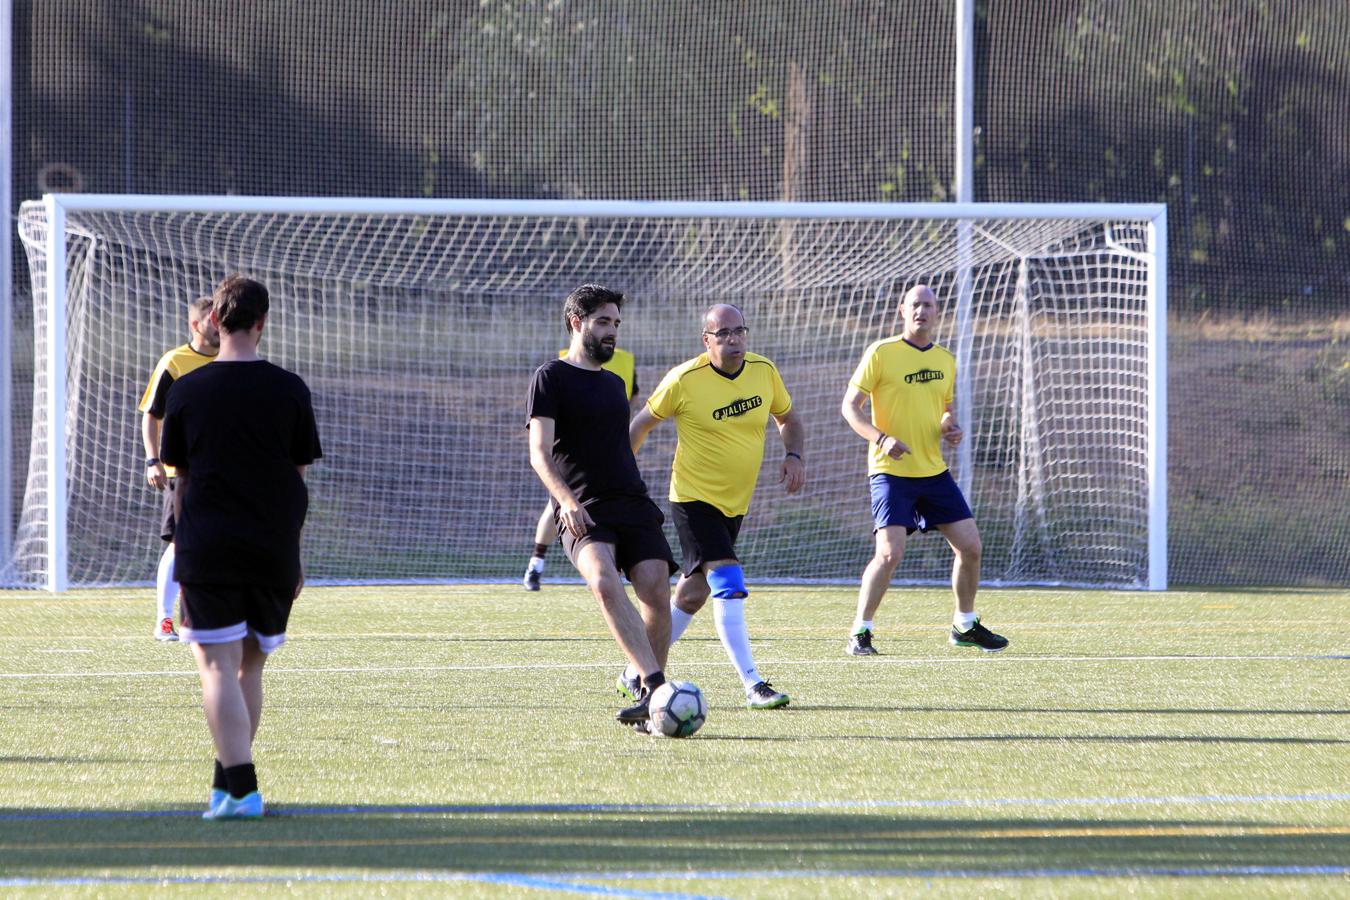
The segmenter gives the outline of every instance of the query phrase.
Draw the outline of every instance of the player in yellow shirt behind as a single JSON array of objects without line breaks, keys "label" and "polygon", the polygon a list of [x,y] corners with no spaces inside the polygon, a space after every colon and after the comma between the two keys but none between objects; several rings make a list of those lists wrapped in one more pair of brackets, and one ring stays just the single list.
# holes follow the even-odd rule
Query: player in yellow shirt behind
[{"label": "player in yellow shirt behind", "polygon": [[[785,448],[778,479],[790,495],[806,484],[803,460],[804,429],[776,367],[770,360],[745,350],[749,332],[741,310],[731,305],[716,305],[707,311],[701,337],[707,352],[670,370],[629,426],[630,438],[635,455],[652,429],[666,419],[674,419],[678,437],[670,488],[671,510],[682,548],[683,570],[671,606],[671,644],[679,638],[695,615],[713,595],[715,624],[722,643],[743,682],[750,709],[770,709],[788,705],[789,696],[775,689],[758,673],[749,644],[744,611],[748,591],[734,545],[755,487],[765,448],[765,430],[772,415]],[[636,697],[639,675],[631,666],[617,680],[621,695]]]},{"label": "player in yellow shirt behind", "polygon": [[138,408],[142,413],[142,438],[146,456],[146,480],[148,485],[163,494],[160,535],[166,545],[157,568],[156,590],[157,613],[154,635],[158,641],[179,641],[179,636],[173,625],[173,610],[180,591],[174,569],[175,551],[173,539],[176,524],[174,498],[179,482],[172,467],[161,463],[159,456],[161,426],[169,389],[175,380],[214,360],[220,345],[219,331],[211,321],[213,298],[208,296],[193,300],[188,307],[189,342],[165,352],[154,369]]},{"label": "player in yellow shirt behind", "polygon": [[[869,345],[851,380],[840,410],[852,429],[871,444],[868,467],[874,522],[875,553],[862,575],[855,624],[845,652],[857,656],[873,655],[873,618],[903,555],[908,533],[937,527],[955,553],[952,581],[956,606],[950,638],[952,645],[977,647],[990,653],[1007,647],[1007,639],[984,628],[974,610],[983,547],[972,513],[940,453],[943,440],[954,446],[964,437],[953,412],[955,360],[951,353],[931,340],[939,315],[938,301],[928,286],[918,285],[907,292],[902,302],[903,333]],[[870,419],[863,409],[870,399]]]}]

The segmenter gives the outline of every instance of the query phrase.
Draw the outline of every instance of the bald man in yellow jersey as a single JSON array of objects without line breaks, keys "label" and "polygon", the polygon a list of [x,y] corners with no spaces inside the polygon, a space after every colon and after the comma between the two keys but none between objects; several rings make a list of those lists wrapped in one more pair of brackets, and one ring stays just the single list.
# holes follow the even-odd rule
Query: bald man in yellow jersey
[{"label": "bald man in yellow jersey", "polygon": [[[803,460],[804,429],[776,367],[766,358],[746,351],[748,331],[742,312],[733,305],[716,305],[705,314],[702,337],[706,352],[669,371],[630,425],[630,440],[635,454],[653,428],[666,419],[674,419],[678,436],[669,497],[683,555],[683,572],[671,604],[672,645],[688,626],[693,616],[713,595],[715,625],[727,654],[738,670],[751,709],[772,709],[788,705],[789,698],[761,677],[752,657],[743,611],[748,593],[734,545],[752,496],[764,453],[767,422],[772,415],[786,451],[779,469],[779,481],[791,495],[806,484]],[[632,698],[637,692],[637,673],[631,666],[618,679],[619,692]]]},{"label": "bald man in yellow jersey", "polygon": [[[975,612],[982,548],[974,518],[941,453],[941,442],[957,445],[964,436],[953,412],[955,360],[951,353],[931,340],[939,315],[938,301],[928,286],[918,285],[907,292],[902,302],[903,334],[870,344],[851,379],[840,410],[852,429],[871,444],[868,468],[874,523],[875,553],[862,575],[855,624],[845,652],[857,656],[874,655],[873,619],[903,554],[908,533],[937,527],[955,553],[952,580],[956,605],[950,639],[952,645],[977,647],[990,653],[1007,647],[1007,639],[986,629]],[[871,417],[863,409],[870,400]]]},{"label": "bald man in yellow jersey", "polygon": [[[540,591],[548,548],[558,539],[559,535],[551,504],[547,503],[537,522],[532,553],[521,581],[526,591]],[[604,370],[613,372],[623,380],[631,411],[638,404],[639,390],[633,353],[615,347],[611,358],[601,365]],[[559,352],[559,358],[564,358],[569,351],[565,349]]]}]

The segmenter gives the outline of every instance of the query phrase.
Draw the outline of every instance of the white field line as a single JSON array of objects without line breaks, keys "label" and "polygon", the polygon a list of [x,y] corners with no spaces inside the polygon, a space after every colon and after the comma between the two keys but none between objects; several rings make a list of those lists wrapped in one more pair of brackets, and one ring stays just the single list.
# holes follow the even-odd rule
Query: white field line
[{"label": "white field line", "polygon": [[[842,657],[838,659],[763,660],[760,666],[860,666],[873,667],[890,665],[916,667],[933,666],[1032,663],[1059,663],[1210,662],[1335,661],[1349,660],[1350,656],[1303,654],[1269,655],[1118,655],[1079,656],[968,654],[947,659],[929,658],[871,657],[863,661]],[[616,661],[610,660],[601,662],[532,663],[526,664],[451,664],[447,665],[271,667],[267,669],[269,676],[282,675],[512,671],[616,669]],[[45,679],[197,677],[196,669],[81,671],[0,673],[0,679],[19,680]],[[681,668],[725,668],[726,660],[681,661]]]}]

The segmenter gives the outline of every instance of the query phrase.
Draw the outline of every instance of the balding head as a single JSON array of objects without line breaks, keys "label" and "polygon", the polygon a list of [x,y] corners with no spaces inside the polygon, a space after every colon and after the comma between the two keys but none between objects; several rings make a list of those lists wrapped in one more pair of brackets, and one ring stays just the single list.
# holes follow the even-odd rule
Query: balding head
[{"label": "balding head", "polygon": [[902,306],[910,306],[919,301],[925,299],[930,300],[935,306],[937,303],[937,299],[934,293],[927,285],[919,284],[909,289],[904,296],[902,300]]},{"label": "balding head", "polygon": [[901,306],[901,314],[904,325],[904,337],[911,342],[922,345],[932,342],[931,333],[937,323],[939,316],[939,306],[936,296],[928,286],[920,284],[911,288],[904,296]]},{"label": "balding head", "polygon": [[732,374],[738,373],[743,365],[748,334],[743,313],[737,306],[726,304],[718,304],[708,308],[704,318],[702,339],[710,361],[719,370]]}]

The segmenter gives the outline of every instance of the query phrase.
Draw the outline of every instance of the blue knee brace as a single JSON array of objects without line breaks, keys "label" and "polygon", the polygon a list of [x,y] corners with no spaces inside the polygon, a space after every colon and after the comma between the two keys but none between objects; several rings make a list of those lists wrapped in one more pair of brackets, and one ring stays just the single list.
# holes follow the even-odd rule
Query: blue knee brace
[{"label": "blue knee brace", "polygon": [[714,598],[725,599],[748,597],[748,591],[745,585],[743,569],[740,565],[728,565],[706,573],[706,579]]}]

